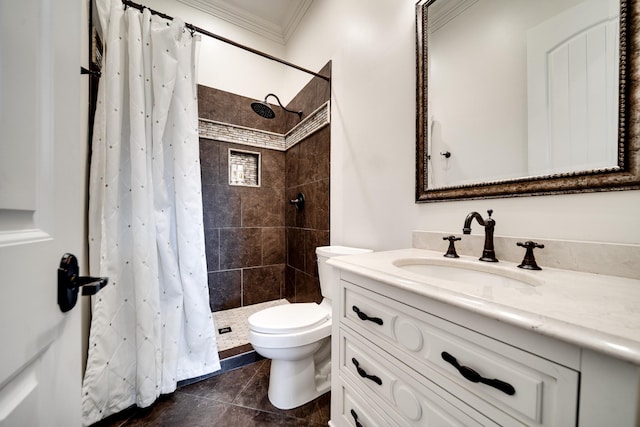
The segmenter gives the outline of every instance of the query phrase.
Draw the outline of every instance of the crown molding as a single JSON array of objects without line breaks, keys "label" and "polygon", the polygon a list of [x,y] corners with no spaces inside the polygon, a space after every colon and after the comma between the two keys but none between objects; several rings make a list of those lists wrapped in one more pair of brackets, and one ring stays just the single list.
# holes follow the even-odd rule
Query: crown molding
[{"label": "crown molding", "polygon": [[277,23],[262,17],[243,8],[237,7],[223,0],[178,0],[179,2],[245,29],[282,45],[285,45],[289,38],[295,31],[311,4],[313,0],[300,0],[293,3],[296,6],[283,11],[283,23]]}]

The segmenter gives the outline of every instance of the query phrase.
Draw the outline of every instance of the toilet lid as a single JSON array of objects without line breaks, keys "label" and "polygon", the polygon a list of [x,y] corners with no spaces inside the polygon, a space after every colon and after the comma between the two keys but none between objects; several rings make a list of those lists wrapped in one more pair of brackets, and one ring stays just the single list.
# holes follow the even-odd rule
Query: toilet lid
[{"label": "toilet lid", "polygon": [[252,330],[263,333],[292,333],[302,331],[313,327],[325,322],[330,318],[330,314],[315,303],[295,303],[293,304],[286,304],[268,308],[260,311],[250,316],[248,321]]}]

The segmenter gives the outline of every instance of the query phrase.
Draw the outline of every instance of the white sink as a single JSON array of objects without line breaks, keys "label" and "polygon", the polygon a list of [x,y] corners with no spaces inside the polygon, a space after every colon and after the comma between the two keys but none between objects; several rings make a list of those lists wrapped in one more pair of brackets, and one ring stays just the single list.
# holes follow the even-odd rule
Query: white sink
[{"label": "white sink", "polygon": [[530,273],[520,270],[512,264],[503,266],[498,263],[490,263],[479,261],[473,261],[461,259],[412,258],[394,260],[393,265],[405,271],[436,279],[488,286],[537,286],[541,284],[541,280],[535,277]]}]

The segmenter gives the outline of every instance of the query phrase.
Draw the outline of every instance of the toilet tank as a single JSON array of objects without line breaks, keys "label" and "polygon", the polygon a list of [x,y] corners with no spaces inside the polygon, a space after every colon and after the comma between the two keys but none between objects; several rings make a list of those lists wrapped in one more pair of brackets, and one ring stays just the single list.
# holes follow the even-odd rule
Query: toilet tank
[{"label": "toilet tank", "polygon": [[337,286],[339,279],[339,272],[325,262],[330,258],[336,256],[352,255],[373,252],[369,249],[356,248],[341,246],[322,246],[316,248],[317,262],[322,296],[325,298],[332,299],[333,289]]}]

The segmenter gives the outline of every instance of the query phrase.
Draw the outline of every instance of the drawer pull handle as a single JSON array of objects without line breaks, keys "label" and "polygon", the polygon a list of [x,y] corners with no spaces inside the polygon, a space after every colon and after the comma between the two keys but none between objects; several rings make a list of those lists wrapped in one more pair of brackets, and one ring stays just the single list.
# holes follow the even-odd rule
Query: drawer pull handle
[{"label": "drawer pull handle", "polygon": [[508,383],[497,379],[488,379],[483,377],[471,368],[459,364],[455,357],[446,352],[442,352],[441,355],[442,359],[454,366],[465,379],[475,383],[482,383],[498,389],[508,395],[515,395],[515,388]]},{"label": "drawer pull handle", "polygon": [[382,380],[378,377],[374,375],[370,375],[362,368],[360,366],[359,362],[354,358],[352,358],[352,363],[354,364],[359,375],[363,378],[369,379],[379,385],[382,385]]},{"label": "drawer pull handle", "polygon": [[363,427],[361,423],[358,420],[358,416],[356,412],[352,409],[351,408],[350,412],[353,418],[354,418],[355,426],[358,427]]},{"label": "drawer pull handle", "polygon": [[383,325],[383,320],[379,318],[375,317],[371,317],[366,314],[360,310],[357,306],[353,305],[352,307],[353,311],[357,314],[360,319],[364,321],[370,321],[379,325]]}]

